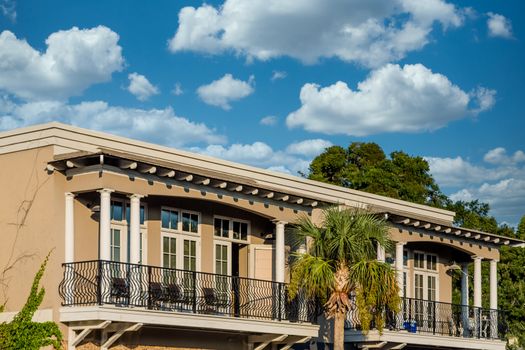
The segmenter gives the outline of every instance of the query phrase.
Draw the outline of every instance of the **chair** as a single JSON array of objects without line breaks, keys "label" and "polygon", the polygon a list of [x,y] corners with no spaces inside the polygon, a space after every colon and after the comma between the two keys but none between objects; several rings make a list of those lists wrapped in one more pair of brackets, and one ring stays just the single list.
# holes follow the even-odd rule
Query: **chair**
[{"label": "chair", "polygon": [[111,297],[115,298],[115,299],[118,304],[123,297],[126,304],[129,302],[129,288],[124,278],[114,277],[111,281]]}]

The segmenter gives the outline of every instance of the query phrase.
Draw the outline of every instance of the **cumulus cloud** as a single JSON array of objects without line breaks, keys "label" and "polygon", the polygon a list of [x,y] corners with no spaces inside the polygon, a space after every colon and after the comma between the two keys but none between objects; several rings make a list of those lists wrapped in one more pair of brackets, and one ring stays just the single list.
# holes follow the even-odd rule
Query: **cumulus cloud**
[{"label": "cumulus cloud", "polygon": [[219,8],[205,4],[197,8],[185,6],[179,13],[179,25],[175,34],[167,43],[171,52],[190,51],[212,54],[218,54],[230,51],[250,59],[266,60],[282,56],[290,56],[308,64],[317,62],[321,58],[336,57],[347,62],[354,62],[370,67],[376,67],[388,62],[403,58],[408,52],[420,49],[427,44],[435,23],[439,23],[444,28],[458,27],[463,24],[464,15],[462,10],[443,0],[397,0],[389,1],[377,0],[331,1],[329,6],[322,0],[259,0],[248,1],[234,0],[226,0]]},{"label": "cumulus cloud", "polygon": [[153,95],[159,94],[159,90],[157,86],[152,85],[146,77],[137,73],[132,73],[128,75],[129,83],[127,90],[136,97],[139,101],[145,101],[149,99]]},{"label": "cumulus cloud", "polygon": [[525,162],[525,154],[522,150],[517,150],[513,155],[507,155],[505,148],[501,147],[497,147],[487,152],[484,156],[484,161],[492,164],[501,165],[511,165],[516,164],[521,162]]},{"label": "cumulus cloud", "polygon": [[262,125],[269,126],[273,126],[277,124],[278,119],[276,116],[270,115],[262,118],[261,117],[260,124]]},{"label": "cumulus cloud", "polygon": [[78,95],[88,87],[94,84],[109,81],[113,72],[122,70],[124,59],[121,53],[122,49],[118,44],[119,36],[109,28],[101,26],[90,29],[80,29],[76,27],[66,30],[53,33],[46,39],[47,48],[45,52],[41,52],[33,48],[24,39],[19,39],[10,31],[3,31],[0,35],[0,89],[26,100],[46,100],[55,99],[64,100],[71,96]]},{"label": "cumulus cloud", "polygon": [[321,139],[312,139],[290,144],[286,149],[288,153],[292,154],[308,156],[315,156],[321,153],[328,147],[332,146],[332,143],[329,141]]},{"label": "cumulus cloud", "polygon": [[458,156],[454,158],[424,157],[429,163],[430,171],[440,186],[447,188],[452,192],[451,199],[468,201],[478,199],[491,205],[492,210],[491,215],[495,215],[499,221],[517,222],[521,216],[525,214],[525,154],[521,149],[510,154],[501,146],[485,152],[482,164],[474,164],[470,161]]},{"label": "cumulus cloud", "polygon": [[283,79],[287,77],[287,73],[284,71],[273,71],[271,79],[271,81],[274,81]]},{"label": "cumulus cloud", "polygon": [[487,23],[488,31],[489,36],[493,37],[512,38],[512,25],[510,20],[502,15],[491,12],[487,13],[488,17]]},{"label": "cumulus cloud", "polygon": [[251,75],[248,81],[244,81],[236,79],[230,74],[226,74],[221,78],[212,82],[209,84],[200,86],[197,90],[197,93],[203,102],[207,104],[220,107],[225,110],[231,109],[230,102],[242,99],[250,95],[255,91],[254,86],[254,77]]},{"label": "cumulus cloud", "polygon": [[227,139],[203,123],[195,123],[183,117],[177,116],[171,107],[163,109],[141,109],[112,106],[102,101],[83,102],[78,104],[68,104],[56,101],[39,101],[17,104],[3,97],[0,101],[0,131],[29,125],[54,121],[58,121],[78,126],[162,144],[178,147],[203,143],[224,143]]},{"label": "cumulus cloud", "polygon": [[204,148],[192,148],[191,150],[204,154],[228,160],[264,168],[275,171],[296,175],[299,173],[307,173],[309,165],[312,159],[324,150],[320,145],[332,145],[328,141],[322,140],[305,140],[303,141],[291,144],[283,150],[275,150],[270,146],[263,142],[255,142],[251,144],[233,144],[228,146],[218,145],[210,145]]},{"label": "cumulus cloud", "polygon": [[494,102],[489,98],[494,96],[495,91],[478,87],[471,95],[454,84],[445,76],[434,72],[420,64],[402,66],[389,64],[381,68],[372,71],[366,80],[358,83],[356,90],[352,90],[346,83],[339,81],[332,85],[325,87],[310,83],[304,85],[300,92],[301,107],[287,116],[286,123],[290,128],[301,127],[309,131],[330,134],[342,134],[360,136],[389,132],[418,132],[438,129],[455,120],[474,115],[491,107]]}]

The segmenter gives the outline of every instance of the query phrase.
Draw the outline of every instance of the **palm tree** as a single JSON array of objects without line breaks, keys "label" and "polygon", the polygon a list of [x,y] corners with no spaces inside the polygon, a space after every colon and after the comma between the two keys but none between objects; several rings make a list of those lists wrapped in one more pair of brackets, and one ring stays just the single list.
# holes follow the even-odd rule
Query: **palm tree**
[{"label": "palm tree", "polygon": [[385,220],[375,215],[359,209],[342,209],[334,207],[323,210],[321,226],[315,225],[307,215],[300,217],[294,225],[294,232],[297,239],[308,242],[306,252],[297,255],[292,267],[292,274],[290,286],[290,298],[294,298],[299,293],[305,293],[308,298],[317,298],[322,301],[327,318],[334,318],[333,339],[335,350],[342,350],[344,345],[344,322],[346,313],[352,309],[357,310],[361,327],[364,331],[368,331],[373,320],[377,328],[381,331],[385,323],[385,308],[399,313],[400,305],[399,291],[394,270],[387,264],[376,260],[377,244],[387,249],[393,245],[388,237],[388,227]]}]

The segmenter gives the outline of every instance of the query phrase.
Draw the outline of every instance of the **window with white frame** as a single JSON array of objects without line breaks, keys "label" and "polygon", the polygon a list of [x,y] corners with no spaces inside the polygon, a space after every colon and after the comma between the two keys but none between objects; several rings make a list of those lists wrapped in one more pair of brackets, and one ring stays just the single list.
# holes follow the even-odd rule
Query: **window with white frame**
[{"label": "window with white frame", "polygon": [[233,240],[233,241],[246,242],[248,241],[248,237],[250,233],[250,225],[248,221],[232,218],[216,216],[214,219],[214,236],[217,238]]},{"label": "window with white frame", "polygon": [[[119,231],[119,249],[120,253],[118,261],[129,261],[130,251],[129,247],[130,241],[130,204],[128,200],[116,198],[112,200],[110,209],[111,229]],[[146,224],[147,216],[146,204],[140,204],[140,239],[139,246],[140,256],[139,263],[147,263],[147,228]]]},{"label": "window with white frame", "polygon": [[122,230],[113,228],[111,229],[110,242],[110,257],[111,261],[120,262],[121,260],[121,231]]},{"label": "window with white frame", "polygon": [[437,255],[419,251],[413,251],[414,263],[414,296],[416,299],[420,299],[432,301],[437,301],[439,293],[438,276],[438,260]]}]

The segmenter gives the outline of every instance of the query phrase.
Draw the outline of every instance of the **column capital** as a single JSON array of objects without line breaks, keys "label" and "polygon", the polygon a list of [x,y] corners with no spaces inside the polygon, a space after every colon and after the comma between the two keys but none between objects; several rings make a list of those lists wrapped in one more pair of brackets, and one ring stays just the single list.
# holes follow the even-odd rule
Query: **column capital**
[{"label": "column capital", "polygon": [[398,241],[400,242],[396,242],[396,246],[403,246],[407,244],[407,242]]},{"label": "column capital", "polygon": [[472,260],[481,260],[485,259],[481,256],[473,255],[475,256],[471,256]]},{"label": "column capital", "polygon": [[65,192],[65,197],[69,198],[73,198],[77,195],[71,192]]},{"label": "column capital", "polygon": [[141,199],[145,197],[146,197],[146,195],[138,194],[131,194],[127,196],[128,198],[133,199]]},{"label": "column capital", "polygon": [[281,220],[276,219],[271,221],[273,222],[273,223],[277,225],[281,224],[284,225],[288,224],[288,222]]},{"label": "column capital", "polygon": [[115,192],[115,190],[107,188],[103,188],[98,190],[97,191],[97,192],[102,194],[106,193],[110,193]]},{"label": "column capital", "polygon": [[493,259],[488,260],[491,262],[489,263],[497,263],[501,260],[495,258]]}]

